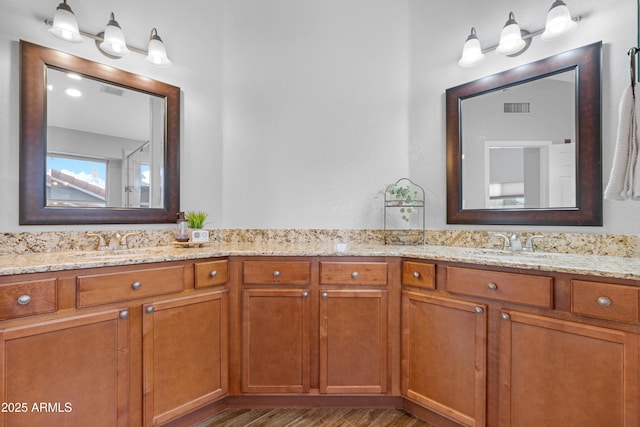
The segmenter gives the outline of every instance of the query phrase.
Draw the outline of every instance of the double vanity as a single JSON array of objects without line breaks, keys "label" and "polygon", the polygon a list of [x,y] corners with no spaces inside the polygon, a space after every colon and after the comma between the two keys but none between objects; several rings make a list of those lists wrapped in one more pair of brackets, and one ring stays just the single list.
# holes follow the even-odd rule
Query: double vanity
[{"label": "double vanity", "polygon": [[637,427],[640,423],[640,259],[540,253],[514,253],[496,250],[427,246],[351,245],[339,253],[330,245],[221,244],[200,248],[137,248],[113,252],[100,251],[49,253],[0,257],[0,315],[2,419],[5,426],[66,425],[116,426],[191,425],[227,407],[323,406],[404,408],[438,426],[611,425]]}]

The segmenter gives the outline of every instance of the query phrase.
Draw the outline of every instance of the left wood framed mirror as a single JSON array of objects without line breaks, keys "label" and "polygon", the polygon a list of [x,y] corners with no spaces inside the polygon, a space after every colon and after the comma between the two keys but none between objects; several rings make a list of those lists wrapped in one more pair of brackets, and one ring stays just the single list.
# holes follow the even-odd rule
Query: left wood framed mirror
[{"label": "left wood framed mirror", "polygon": [[[19,219],[21,225],[132,223],[169,223],[175,221],[179,206],[180,88],[142,76],[27,42],[20,41],[20,152]],[[76,89],[69,95],[67,89]]]}]

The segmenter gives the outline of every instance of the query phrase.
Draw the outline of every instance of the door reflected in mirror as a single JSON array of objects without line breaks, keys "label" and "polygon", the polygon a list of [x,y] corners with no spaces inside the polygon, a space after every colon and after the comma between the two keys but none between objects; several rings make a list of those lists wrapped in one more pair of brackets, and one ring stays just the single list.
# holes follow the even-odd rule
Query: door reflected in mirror
[{"label": "door reflected in mirror", "polygon": [[117,86],[78,74],[47,67],[47,139],[46,206],[53,207],[144,208],[160,208],[164,206],[163,193],[165,98]]},{"label": "door reflected in mirror", "polygon": [[576,156],[575,145],[576,109],[575,96],[576,88],[575,69],[464,99],[461,104],[462,162],[462,187],[463,209],[512,209],[567,208],[576,207]]}]

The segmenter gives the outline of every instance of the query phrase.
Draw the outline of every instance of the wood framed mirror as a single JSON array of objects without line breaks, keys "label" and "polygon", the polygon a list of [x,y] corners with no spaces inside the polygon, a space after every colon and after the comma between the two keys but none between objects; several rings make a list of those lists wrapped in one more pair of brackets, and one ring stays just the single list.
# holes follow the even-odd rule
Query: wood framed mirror
[{"label": "wood framed mirror", "polygon": [[447,169],[447,224],[602,226],[601,107],[601,41],[448,89],[446,93]]},{"label": "wood framed mirror", "polygon": [[[51,224],[174,223],[179,207],[180,88],[171,85],[21,40],[20,45],[21,72],[20,77],[20,151],[19,220],[21,225]],[[75,89],[76,98],[67,102],[67,89]]]}]

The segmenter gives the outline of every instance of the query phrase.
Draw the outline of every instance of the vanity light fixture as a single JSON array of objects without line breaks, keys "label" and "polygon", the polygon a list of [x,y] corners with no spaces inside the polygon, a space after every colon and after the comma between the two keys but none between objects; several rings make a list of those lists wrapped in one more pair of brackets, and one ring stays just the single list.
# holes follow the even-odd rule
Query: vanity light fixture
[{"label": "vanity light fixture", "polygon": [[557,39],[573,31],[577,26],[577,22],[581,20],[580,16],[576,18],[572,18],[568,8],[563,0],[555,0],[550,9],[547,15],[545,28],[537,31],[531,32],[521,29],[517,23],[513,12],[510,12],[508,19],[501,32],[499,44],[488,48],[482,49],[476,34],[476,28],[472,28],[463,48],[463,53],[461,58],[458,62],[461,67],[470,67],[474,66],[484,59],[484,54],[491,51],[495,50],[499,53],[512,57],[517,56],[521,54],[528,49],[534,36],[541,35],[541,39],[545,41],[549,41]]},{"label": "vanity light fixture", "polygon": [[103,34],[103,40],[99,45],[100,49],[110,55],[117,57],[123,57],[131,53],[126,44],[124,33],[115,18],[113,12],[111,12],[110,17]]},{"label": "vanity light fixture", "polygon": [[63,40],[76,43],[84,42],[81,36],[89,38],[95,41],[99,51],[106,56],[113,59],[118,59],[128,55],[132,51],[144,55],[146,60],[152,64],[159,67],[167,67],[171,65],[171,61],[167,57],[166,49],[162,40],[158,34],[156,28],[152,28],[148,47],[148,51],[129,46],[126,43],[124,33],[115,18],[112,11],[109,20],[104,31],[96,35],[79,30],[77,21],[71,7],[67,4],[67,0],[63,0],[58,6],[55,13],[53,21],[46,19],[45,24],[50,27],[49,32],[53,35]]},{"label": "vanity light fixture", "polygon": [[[514,13],[510,12],[507,20],[501,32],[499,44],[496,49],[497,52],[506,55],[512,55],[522,53],[527,46],[527,42],[523,39],[520,27],[515,19]],[[526,39],[530,42],[530,38]]]},{"label": "vanity light fixture", "polygon": [[81,43],[82,41],[79,30],[77,21],[71,8],[67,4],[67,0],[65,0],[59,4],[54,15],[52,26],[49,30],[50,33],[63,40],[76,43]]}]

